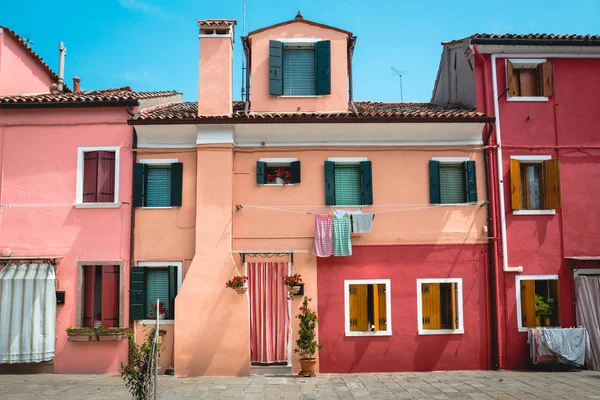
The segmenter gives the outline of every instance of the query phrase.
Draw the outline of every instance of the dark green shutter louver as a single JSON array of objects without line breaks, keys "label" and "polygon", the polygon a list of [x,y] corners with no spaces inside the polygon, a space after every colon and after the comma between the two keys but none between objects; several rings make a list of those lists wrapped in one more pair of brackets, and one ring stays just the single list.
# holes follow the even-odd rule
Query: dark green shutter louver
[{"label": "dark green shutter louver", "polygon": [[269,45],[269,94],[274,95],[283,95],[283,43],[278,41],[270,40]]},{"label": "dark green shutter louver", "polygon": [[145,319],[146,311],[145,303],[146,299],[145,290],[145,276],[146,268],[134,266],[130,268],[130,320],[140,320]]},{"label": "dark green shutter louver", "polygon": [[171,206],[182,206],[182,190],[183,168],[183,163],[178,162],[171,164]]},{"label": "dark green shutter louver", "polygon": [[362,205],[372,205],[373,203],[372,173],[372,165],[371,161],[360,161],[361,171],[362,195]]},{"label": "dark green shutter louver", "polygon": [[283,96],[316,96],[316,53],[314,48],[308,48],[284,47],[283,52]]},{"label": "dark green shutter louver", "polygon": [[330,44],[330,40],[320,41],[315,44],[316,60],[317,89],[316,91],[317,95],[324,95],[331,94],[331,67]]},{"label": "dark green shutter louver", "polygon": [[440,204],[457,204],[466,202],[466,195],[465,172],[462,163],[460,164],[444,164],[440,165]]},{"label": "dark green shutter louver", "polygon": [[267,182],[266,166],[266,162],[257,161],[256,166],[256,180],[257,184],[266,184]]},{"label": "dark green shutter louver", "polygon": [[146,165],[141,163],[137,163],[134,165],[133,178],[134,182],[133,195],[133,203],[134,207],[143,207],[144,203],[144,185],[145,177]]},{"label": "dark green shutter louver", "polygon": [[429,176],[430,184],[429,182],[430,190],[430,204],[440,204],[441,200],[440,183],[440,165],[439,161],[430,160],[429,163]]},{"label": "dark green shutter louver", "polygon": [[172,171],[170,166],[151,166],[153,165],[147,167],[145,171],[144,194],[144,207],[171,207],[171,189]]},{"label": "dark green shutter louver", "polygon": [[336,164],[334,169],[335,181],[335,194],[334,205],[347,205],[354,206],[359,205],[363,202],[362,189],[362,181],[361,164]]},{"label": "dark green shutter louver", "polygon": [[169,282],[169,295],[168,312],[167,319],[175,319],[175,298],[177,294],[178,289],[177,270],[178,266],[168,266]]},{"label": "dark green shutter louver", "polygon": [[296,184],[301,182],[301,174],[300,161],[294,161],[290,163],[290,170],[291,174],[290,183],[292,184]]},{"label": "dark green shutter louver", "polygon": [[466,202],[477,202],[477,196],[476,173],[476,166],[475,161],[467,161],[463,163],[464,168],[465,182],[465,194]]},{"label": "dark green shutter louver", "polygon": [[326,205],[335,205],[335,166],[334,162],[329,161],[325,161],[324,165],[325,173],[325,189]]}]

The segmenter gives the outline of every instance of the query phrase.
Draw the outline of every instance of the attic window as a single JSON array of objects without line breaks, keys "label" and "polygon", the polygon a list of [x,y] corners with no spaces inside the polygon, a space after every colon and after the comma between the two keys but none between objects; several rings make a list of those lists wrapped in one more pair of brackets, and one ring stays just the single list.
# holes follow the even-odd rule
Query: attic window
[{"label": "attic window", "polygon": [[508,101],[519,101],[541,101],[546,100],[553,95],[553,66],[551,61],[542,60],[516,59],[511,59],[506,62],[507,71]]}]

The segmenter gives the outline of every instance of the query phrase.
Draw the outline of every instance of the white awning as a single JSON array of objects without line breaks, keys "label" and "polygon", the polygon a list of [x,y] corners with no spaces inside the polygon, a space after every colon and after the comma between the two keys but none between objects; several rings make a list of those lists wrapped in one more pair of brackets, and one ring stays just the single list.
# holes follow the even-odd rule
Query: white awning
[{"label": "white awning", "polygon": [[54,266],[47,264],[28,263],[17,265],[7,265],[0,273],[0,363],[26,363],[48,361],[54,359],[55,343],[56,310],[55,273]]}]

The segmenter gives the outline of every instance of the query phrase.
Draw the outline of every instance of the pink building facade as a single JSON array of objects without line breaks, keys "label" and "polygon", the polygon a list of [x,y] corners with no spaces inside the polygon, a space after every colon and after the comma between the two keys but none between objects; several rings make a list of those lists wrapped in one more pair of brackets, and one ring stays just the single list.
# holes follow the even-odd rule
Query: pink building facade
[{"label": "pink building facade", "polygon": [[[599,162],[600,156],[596,89],[600,83],[600,48],[594,36],[526,35],[476,35],[470,38],[445,44],[433,98],[436,103],[458,102],[476,105],[477,109],[497,118],[489,142],[490,146],[488,180],[493,192],[491,199],[494,222],[491,231],[494,242],[496,301],[494,322],[497,332],[494,342],[496,357],[495,366],[507,369],[522,368],[530,364],[527,342],[527,329],[536,326],[585,326],[590,334],[594,359],[599,355],[597,322],[588,316],[599,307],[583,301],[587,281],[592,281],[599,270],[600,240],[597,231],[600,215],[595,204],[600,188]],[[540,315],[534,302],[539,296],[552,305],[549,316]],[[446,61],[457,58],[454,68],[448,68]],[[472,72],[468,65],[470,61],[475,68]],[[594,361],[589,367],[598,368]]]}]

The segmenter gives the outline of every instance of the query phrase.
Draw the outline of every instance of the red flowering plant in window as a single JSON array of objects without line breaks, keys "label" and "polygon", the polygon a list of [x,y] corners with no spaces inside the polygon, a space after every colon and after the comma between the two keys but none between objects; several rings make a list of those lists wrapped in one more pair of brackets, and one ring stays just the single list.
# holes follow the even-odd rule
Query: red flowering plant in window
[{"label": "red flowering plant in window", "polygon": [[290,184],[290,180],[292,175],[290,170],[285,168],[278,168],[273,171],[272,172],[267,174],[267,181],[270,182],[277,182],[278,178],[279,178],[284,185]]},{"label": "red flowering plant in window", "polygon": [[243,287],[248,279],[248,277],[246,276],[235,276],[235,277],[231,279],[226,282],[226,288],[233,288],[231,289],[239,288]]},{"label": "red flowering plant in window", "polygon": [[297,294],[300,290],[302,281],[301,275],[297,273],[295,273],[295,274],[287,276],[284,279],[284,284],[289,287],[288,288],[289,295],[290,299],[293,299],[293,295]]},{"label": "red flowering plant in window", "polygon": [[158,311],[158,315],[163,317],[166,313],[165,303],[159,300],[158,307],[156,303],[150,303],[150,307],[152,311],[149,314],[150,317],[155,317],[157,314],[157,309]]}]

